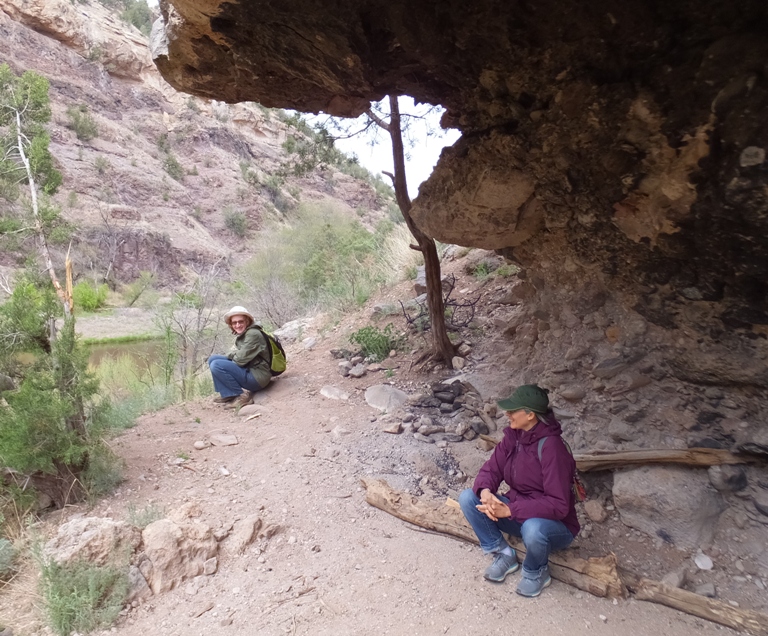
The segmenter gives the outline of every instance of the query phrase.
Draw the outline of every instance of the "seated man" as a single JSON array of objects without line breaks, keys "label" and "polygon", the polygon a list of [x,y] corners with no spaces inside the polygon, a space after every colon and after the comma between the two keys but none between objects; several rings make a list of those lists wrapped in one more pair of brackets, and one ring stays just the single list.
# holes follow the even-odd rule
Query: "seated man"
[{"label": "seated man", "polygon": [[270,346],[263,332],[255,323],[254,317],[243,306],[235,306],[225,314],[224,320],[236,338],[233,346],[227,355],[213,355],[209,357],[208,362],[213,379],[215,390],[221,395],[213,400],[216,404],[226,404],[235,408],[239,408],[251,402],[254,393],[269,385],[272,375],[270,369]]}]

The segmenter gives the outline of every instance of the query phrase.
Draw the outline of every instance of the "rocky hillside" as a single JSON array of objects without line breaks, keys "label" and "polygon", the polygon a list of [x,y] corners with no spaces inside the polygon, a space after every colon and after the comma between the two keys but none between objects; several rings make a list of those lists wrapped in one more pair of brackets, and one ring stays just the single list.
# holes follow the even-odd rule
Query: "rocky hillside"
[{"label": "rocky hillside", "polygon": [[[301,202],[331,201],[372,227],[385,211],[384,201],[370,183],[330,169],[301,178],[275,175],[287,158],[281,143],[296,130],[286,123],[286,114],[251,103],[234,106],[177,93],[160,77],[151,60],[145,36],[97,2],[0,0],[0,63],[8,63],[16,73],[31,69],[50,79],[52,152],[63,175],[63,184],[55,198],[64,218],[76,226],[74,255],[77,275],[99,280],[109,272],[111,282],[131,281],[143,270],[153,271],[165,284],[185,279],[186,273],[218,260],[232,265],[250,255],[253,235],[270,220],[278,220]],[[12,268],[24,262],[26,247],[22,244],[0,256],[0,266]]]}]

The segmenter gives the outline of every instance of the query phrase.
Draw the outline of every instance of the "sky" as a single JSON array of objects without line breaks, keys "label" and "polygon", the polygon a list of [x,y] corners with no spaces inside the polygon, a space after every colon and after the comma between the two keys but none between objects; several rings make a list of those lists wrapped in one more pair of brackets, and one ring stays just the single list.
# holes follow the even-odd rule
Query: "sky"
[{"label": "sky", "polygon": [[[428,178],[444,147],[452,145],[460,136],[459,130],[442,130],[439,125],[442,109],[434,109],[429,113],[430,105],[415,105],[411,97],[400,97],[400,113],[413,113],[422,116],[424,120],[414,120],[409,135],[410,140],[406,142],[406,171],[409,193],[412,199],[418,194],[419,185]],[[361,164],[374,174],[378,174],[384,171],[393,172],[393,164],[390,138],[386,132],[379,130],[336,141],[336,147],[348,154],[355,154]],[[366,115],[356,120],[342,120],[346,122],[359,122],[352,130],[362,129],[367,119]],[[311,123],[324,121],[328,117],[324,115],[313,116],[308,114],[305,118]],[[385,175],[384,180],[391,183]],[[428,136],[428,130],[433,131]]]}]

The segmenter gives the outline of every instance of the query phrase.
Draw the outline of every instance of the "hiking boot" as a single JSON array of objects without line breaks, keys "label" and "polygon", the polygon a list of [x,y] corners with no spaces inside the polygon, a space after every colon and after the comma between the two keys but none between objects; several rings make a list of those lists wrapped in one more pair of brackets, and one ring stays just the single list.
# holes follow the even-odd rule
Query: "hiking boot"
[{"label": "hiking boot", "polygon": [[551,583],[551,579],[547,565],[538,570],[532,571],[523,568],[522,576],[516,590],[517,594],[526,597],[537,597],[544,588],[548,587]]},{"label": "hiking boot", "polygon": [[237,410],[247,405],[252,403],[253,395],[251,392],[246,390],[241,395],[236,397],[236,399],[227,405],[227,408],[233,408]]},{"label": "hiking boot", "polygon": [[220,396],[215,398],[211,401],[215,404],[227,404],[233,402],[239,396],[228,396],[226,397]]},{"label": "hiking boot", "polygon": [[484,572],[484,579],[495,582],[503,582],[508,574],[512,573],[518,570],[519,566],[516,553],[513,549],[512,554],[508,555],[501,552],[495,553],[493,561]]}]

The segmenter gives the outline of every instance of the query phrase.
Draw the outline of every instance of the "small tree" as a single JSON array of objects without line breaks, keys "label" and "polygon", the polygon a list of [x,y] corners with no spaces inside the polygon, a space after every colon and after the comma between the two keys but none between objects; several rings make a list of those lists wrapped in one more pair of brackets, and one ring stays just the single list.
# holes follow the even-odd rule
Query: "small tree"
[{"label": "small tree", "polygon": [[83,493],[82,473],[86,470],[94,438],[90,436],[86,404],[96,391],[96,384],[88,374],[85,355],[77,345],[72,307],[71,270],[67,259],[67,290],[63,289],[58,280],[48,245],[49,207],[41,203],[40,198],[54,193],[61,183],[61,175],[55,168],[49,145],[50,139],[45,127],[51,116],[47,79],[29,70],[18,77],[5,63],[0,68],[0,180],[0,192],[20,197],[23,192],[27,193],[38,250],[65,317],[61,333],[57,335],[54,320],[57,314],[41,281],[20,281],[0,315],[0,353],[5,366],[12,365],[16,350],[30,350],[39,356],[31,369],[19,372],[20,388],[6,399],[8,404],[0,410],[0,463],[14,471],[24,473],[35,487],[49,495],[59,507]]},{"label": "small tree", "polygon": [[393,181],[398,206],[411,233],[418,244],[410,247],[421,252],[424,258],[428,305],[435,357],[440,358],[451,368],[454,348],[448,337],[444,316],[445,308],[442,287],[440,263],[435,241],[416,226],[410,214],[412,203],[408,193],[401,119],[398,97],[394,95],[389,95],[389,122],[371,109],[367,111],[369,118],[388,133],[391,140],[394,165],[394,174],[386,173]]},{"label": "small tree", "polygon": [[217,311],[217,302],[221,291],[220,282],[221,269],[218,263],[199,272],[196,280],[188,290],[176,293],[171,303],[157,313],[156,320],[164,336],[166,348],[164,359],[166,384],[171,383],[175,365],[180,375],[182,399],[188,399],[195,394],[195,378],[202,369],[207,359],[214,351],[221,326]]},{"label": "small tree", "polygon": [[71,296],[60,285],[53,264],[44,228],[38,189],[47,195],[55,193],[61,183],[62,176],[54,167],[49,148],[50,138],[44,126],[51,118],[48,79],[30,70],[17,77],[6,63],[0,66],[0,127],[8,132],[0,139],[2,158],[0,162],[0,178],[7,184],[2,191],[13,191],[8,185],[21,184],[27,185],[39,252],[63,306],[65,315],[70,316],[72,307]]}]

